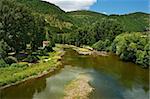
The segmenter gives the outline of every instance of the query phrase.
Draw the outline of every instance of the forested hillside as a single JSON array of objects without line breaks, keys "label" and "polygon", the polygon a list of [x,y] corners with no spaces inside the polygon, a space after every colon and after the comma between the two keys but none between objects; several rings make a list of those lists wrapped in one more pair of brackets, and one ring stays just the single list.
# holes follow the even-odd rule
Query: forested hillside
[{"label": "forested hillside", "polygon": [[82,27],[86,25],[90,26],[91,25],[98,21],[101,21],[103,19],[108,17],[109,16],[100,13],[89,11],[84,10],[82,11],[76,11],[66,13],[71,17],[74,19],[73,20],[74,24],[78,26],[78,27]]},{"label": "forested hillside", "polygon": [[59,14],[66,13],[58,7],[53,4],[51,4],[47,2],[39,0],[16,0],[16,1],[24,4],[28,7],[29,7],[35,12],[41,13],[44,14]]},{"label": "forested hillside", "polygon": [[44,15],[47,20],[50,24],[52,28],[52,29],[56,30],[56,32],[60,33],[64,33],[69,32],[77,28],[77,27],[81,27],[86,26],[84,25],[90,26],[96,22],[98,22],[102,20],[103,19],[112,19],[117,20],[122,26],[123,24],[124,30],[125,30],[129,32],[137,31],[138,32],[142,32],[147,30],[149,22],[149,19],[150,15],[145,13],[138,12],[129,14],[121,15],[107,15],[100,13],[89,11],[84,10],[78,11],[69,12],[67,13],[65,12],[55,5],[44,1],[38,0],[17,0],[17,2],[21,3],[24,5],[25,5],[33,11],[33,13],[40,14],[40,15]]},{"label": "forested hillside", "polygon": [[147,31],[147,28],[148,30],[150,20],[149,19],[150,15],[145,13],[140,12],[136,12],[136,13],[127,14],[118,16],[119,15],[112,15],[110,16],[111,18],[116,19],[122,24],[123,24],[126,31],[130,31],[131,32],[136,31],[140,32]]},{"label": "forested hillside", "polygon": [[128,14],[122,15],[106,15],[99,13],[88,11],[76,11],[72,12],[69,12],[68,15],[72,17],[73,17],[75,24],[76,22],[78,26],[86,25],[84,24],[90,25],[96,22],[97,21],[101,21],[103,19],[113,19],[118,21],[118,23],[119,21],[121,25],[123,25],[125,30],[128,31],[146,31],[146,30],[148,27],[149,23],[149,19],[150,15],[148,14],[139,12],[135,13]]},{"label": "forested hillside", "polygon": [[67,16],[65,12],[55,5],[44,1],[38,0],[16,0],[17,2],[22,4],[23,5],[27,7],[31,10],[33,14],[37,14],[45,17],[46,21],[49,23],[51,27],[49,28],[55,32],[59,32],[57,33],[63,32],[70,31],[71,28],[72,30],[73,25],[71,21],[72,21],[71,17]]}]

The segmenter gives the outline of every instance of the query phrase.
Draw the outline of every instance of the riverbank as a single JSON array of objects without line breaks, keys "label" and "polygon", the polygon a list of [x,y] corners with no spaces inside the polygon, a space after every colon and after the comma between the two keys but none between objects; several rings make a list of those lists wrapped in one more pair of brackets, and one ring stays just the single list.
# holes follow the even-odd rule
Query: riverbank
[{"label": "riverbank", "polygon": [[85,75],[79,75],[76,79],[72,81],[66,86],[65,91],[65,95],[64,99],[89,99],[89,96],[92,91],[93,93],[94,88],[93,88],[89,85],[90,77],[89,77]]},{"label": "riverbank", "polygon": [[[3,89],[9,87],[13,85],[17,85],[17,84],[21,83],[30,79],[38,78],[43,76],[49,73],[53,72],[58,69],[61,68],[61,61],[60,63],[61,58],[64,54],[65,53],[62,48],[58,47],[55,47],[54,50],[54,52],[48,52],[49,56],[47,56],[45,57],[47,58],[43,58],[46,56],[41,57],[40,58],[39,62],[35,64],[29,64],[25,66],[21,67],[9,66],[11,67],[0,68],[0,89]],[[17,63],[20,64],[25,64],[23,63]]]},{"label": "riverbank", "polygon": [[77,47],[73,48],[73,49],[79,53],[81,55],[88,55],[101,56],[108,56],[109,54],[109,53],[105,51],[101,51],[91,50],[86,48],[82,48]]}]

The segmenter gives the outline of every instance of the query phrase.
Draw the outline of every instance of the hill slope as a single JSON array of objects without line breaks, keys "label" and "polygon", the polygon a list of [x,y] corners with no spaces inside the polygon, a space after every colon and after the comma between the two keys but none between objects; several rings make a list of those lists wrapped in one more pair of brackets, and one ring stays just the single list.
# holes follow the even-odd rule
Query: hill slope
[{"label": "hill slope", "polygon": [[67,30],[70,30],[72,28],[73,24],[71,22],[72,19],[68,15],[67,16],[65,12],[55,5],[44,1],[38,0],[16,0],[17,2],[22,4],[23,5],[24,5],[30,9],[34,14],[38,14],[44,16],[45,18],[52,28],[53,29],[54,29],[58,32],[63,32]]},{"label": "hill slope", "polygon": [[97,21],[101,21],[104,18],[115,19],[123,25],[126,31],[145,31],[146,27],[148,27],[149,23],[149,19],[150,15],[145,13],[138,12],[124,15],[105,15],[103,14],[90,11],[86,11],[82,10],[83,11],[77,11],[69,12],[68,15],[72,17],[73,17],[75,23],[79,26],[86,25],[84,24],[89,25],[93,25],[91,24]]},{"label": "hill slope", "polygon": [[137,13],[132,13],[124,15],[119,15],[121,16],[115,15],[111,15],[110,18],[117,19],[120,23],[124,25],[125,29],[128,31],[145,31],[148,26],[149,26],[149,21],[150,23],[149,19],[150,15],[145,13],[139,12],[135,12]]},{"label": "hill slope", "polygon": [[95,12],[83,10],[79,11],[75,11],[66,13],[71,17],[73,18],[73,20],[74,24],[75,24],[79,27],[87,25],[90,25],[96,22],[97,21],[107,17],[107,15]]},{"label": "hill slope", "polygon": [[18,2],[24,4],[28,7],[30,8],[35,12],[46,14],[59,14],[66,13],[58,7],[53,4],[51,4],[47,2],[39,0],[15,0]]},{"label": "hill slope", "polygon": [[105,18],[107,19],[108,18],[118,20],[124,27],[126,31],[145,31],[149,24],[149,19],[150,15],[145,13],[141,13],[141,12],[134,13],[123,15],[107,15],[95,12],[83,10],[79,11],[75,11],[66,13],[66,12],[62,10],[58,7],[55,5],[44,1],[38,0],[15,0],[18,2],[26,6],[30,9],[31,9],[33,13],[41,15],[43,15],[48,22],[52,28],[56,30],[56,32],[70,32],[77,27],[81,27],[87,25],[87,26],[91,26],[94,23],[98,21],[100,21]]}]

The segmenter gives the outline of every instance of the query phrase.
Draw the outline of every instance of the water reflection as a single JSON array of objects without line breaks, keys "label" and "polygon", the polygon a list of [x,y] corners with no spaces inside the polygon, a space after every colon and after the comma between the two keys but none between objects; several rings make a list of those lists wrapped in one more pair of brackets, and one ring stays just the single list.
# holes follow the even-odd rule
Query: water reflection
[{"label": "water reflection", "polygon": [[24,83],[20,84],[16,86],[13,86],[9,88],[7,88],[1,91],[1,97],[0,99],[32,99],[33,97],[33,95],[35,92],[38,93],[44,90],[46,86],[46,80],[42,78],[37,79],[31,80],[30,80]]},{"label": "water reflection", "polygon": [[[143,69],[138,66],[138,65],[128,62],[124,62],[119,59],[116,55],[112,54],[111,55],[107,57],[96,56],[86,56],[78,55],[77,52],[73,51],[74,50],[66,49],[68,50],[64,58],[64,63],[69,65],[70,64],[73,66],[81,66],[85,68],[93,68],[99,72],[100,73],[104,72],[103,73],[110,76],[120,82],[117,82],[124,88],[125,92],[126,93],[130,92],[130,93],[134,92],[133,93],[135,96],[135,97],[131,98],[127,98],[127,96],[124,97],[127,99],[136,99],[137,94],[136,96],[134,89],[140,90],[139,93],[141,92],[142,95],[140,96],[144,98],[144,99],[148,99],[149,87],[149,70]],[[132,94],[128,94],[129,97]],[[98,77],[101,79],[102,79],[102,77]],[[109,98],[105,98],[103,99],[107,99]],[[98,80],[100,79],[96,79]],[[99,82],[101,81],[97,81]],[[137,89],[138,88],[140,89]]]}]

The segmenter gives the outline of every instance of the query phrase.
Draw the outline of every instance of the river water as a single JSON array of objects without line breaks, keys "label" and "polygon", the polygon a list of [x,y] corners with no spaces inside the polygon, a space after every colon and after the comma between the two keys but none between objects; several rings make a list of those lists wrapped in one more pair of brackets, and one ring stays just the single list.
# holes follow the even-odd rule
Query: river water
[{"label": "river water", "polygon": [[112,54],[109,56],[103,57],[105,56],[100,56],[80,55],[76,52],[71,49],[66,49],[66,53],[62,60],[64,68],[55,72],[56,73],[46,75],[43,77],[37,79],[33,79],[25,82],[18,85],[14,86],[1,90],[0,91],[0,99],[63,99],[64,95],[64,89],[66,85],[80,75],[85,75],[91,78],[89,84],[96,89],[93,92],[89,97],[91,99],[149,99],[149,70],[140,68],[139,66],[129,62],[125,62],[121,61],[118,57]]}]

